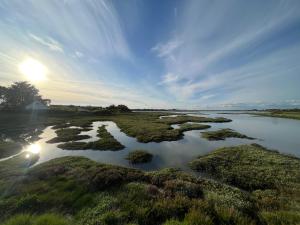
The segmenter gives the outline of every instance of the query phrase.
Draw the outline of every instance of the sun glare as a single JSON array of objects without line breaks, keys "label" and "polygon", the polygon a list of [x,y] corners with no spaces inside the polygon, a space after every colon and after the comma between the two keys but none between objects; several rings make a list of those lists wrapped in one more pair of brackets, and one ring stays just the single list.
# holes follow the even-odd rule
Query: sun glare
[{"label": "sun glare", "polygon": [[35,82],[45,80],[48,71],[47,69],[42,63],[35,59],[31,58],[26,58],[19,66],[19,70],[26,78],[28,80],[32,82]]},{"label": "sun glare", "polygon": [[27,150],[32,153],[37,154],[41,151],[41,146],[38,144],[33,144],[29,145],[29,146]]}]

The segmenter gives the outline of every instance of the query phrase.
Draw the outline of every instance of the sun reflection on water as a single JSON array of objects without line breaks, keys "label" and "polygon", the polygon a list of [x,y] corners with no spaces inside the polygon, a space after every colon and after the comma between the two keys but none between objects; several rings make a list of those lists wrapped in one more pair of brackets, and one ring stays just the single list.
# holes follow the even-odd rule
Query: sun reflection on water
[{"label": "sun reflection on water", "polygon": [[32,152],[30,153],[36,154],[40,153],[41,149],[41,146],[38,144],[30,144],[27,149],[27,151]]}]

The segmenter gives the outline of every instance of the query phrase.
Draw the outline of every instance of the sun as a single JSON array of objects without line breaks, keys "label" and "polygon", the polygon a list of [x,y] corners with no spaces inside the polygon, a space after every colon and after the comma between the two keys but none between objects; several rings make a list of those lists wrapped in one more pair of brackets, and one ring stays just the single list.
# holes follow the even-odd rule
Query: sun
[{"label": "sun", "polygon": [[28,80],[32,82],[36,82],[40,81],[45,80],[48,72],[48,69],[42,63],[37,60],[33,58],[28,58],[19,64],[19,70],[26,78]]}]

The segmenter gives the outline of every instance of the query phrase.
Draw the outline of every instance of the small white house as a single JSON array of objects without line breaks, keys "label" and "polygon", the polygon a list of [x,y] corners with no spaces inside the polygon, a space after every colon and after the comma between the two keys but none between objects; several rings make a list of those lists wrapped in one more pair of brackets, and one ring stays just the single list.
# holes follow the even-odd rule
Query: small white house
[{"label": "small white house", "polygon": [[48,108],[48,106],[39,101],[35,101],[25,107],[27,111],[28,110],[47,110]]}]

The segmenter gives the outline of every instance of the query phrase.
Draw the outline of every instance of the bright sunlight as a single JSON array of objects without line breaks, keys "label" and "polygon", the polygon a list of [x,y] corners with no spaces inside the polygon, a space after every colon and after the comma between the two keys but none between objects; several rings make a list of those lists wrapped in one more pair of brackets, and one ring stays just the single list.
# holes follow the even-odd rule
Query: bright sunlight
[{"label": "bright sunlight", "polygon": [[32,153],[37,154],[41,151],[41,146],[38,144],[33,144],[29,145],[29,146],[27,150]]},{"label": "bright sunlight", "polygon": [[19,66],[19,70],[24,76],[25,74],[26,79],[32,82],[36,82],[41,81],[46,79],[46,76],[48,72],[47,68],[40,62],[38,60],[31,58],[26,58]]}]

